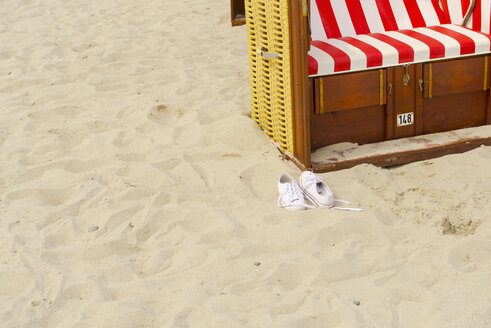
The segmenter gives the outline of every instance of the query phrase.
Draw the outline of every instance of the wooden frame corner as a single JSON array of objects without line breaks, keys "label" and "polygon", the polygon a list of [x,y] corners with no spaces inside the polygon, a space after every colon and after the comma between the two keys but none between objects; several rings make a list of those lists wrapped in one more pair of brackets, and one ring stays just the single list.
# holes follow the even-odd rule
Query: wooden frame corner
[{"label": "wooden frame corner", "polygon": [[230,0],[231,4],[231,22],[232,26],[240,26],[246,24],[245,11],[245,7],[244,0]]}]

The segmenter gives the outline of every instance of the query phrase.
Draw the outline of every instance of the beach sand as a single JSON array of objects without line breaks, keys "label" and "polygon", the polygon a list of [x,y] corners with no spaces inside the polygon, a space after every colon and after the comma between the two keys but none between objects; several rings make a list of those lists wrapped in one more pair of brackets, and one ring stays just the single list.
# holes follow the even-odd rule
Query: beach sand
[{"label": "beach sand", "polygon": [[337,196],[365,209],[362,213],[323,209],[289,212],[276,207],[277,177],[284,171],[296,177],[301,173],[292,163],[282,160],[274,145],[250,118],[246,27],[231,28],[228,1],[107,0],[103,1],[15,0],[0,3],[0,322],[2,327],[457,327],[491,327],[491,147],[482,147],[470,152],[383,170],[366,164],[322,176]]}]

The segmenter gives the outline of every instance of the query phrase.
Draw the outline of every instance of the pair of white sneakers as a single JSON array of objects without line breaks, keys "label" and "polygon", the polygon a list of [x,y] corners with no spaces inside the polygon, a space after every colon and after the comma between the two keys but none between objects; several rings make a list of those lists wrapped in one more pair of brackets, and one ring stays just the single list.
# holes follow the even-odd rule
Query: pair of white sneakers
[{"label": "pair of white sneakers", "polygon": [[[299,185],[288,173],[282,173],[278,181],[278,192],[279,190],[278,206],[290,210],[302,210],[309,208],[323,207],[340,209],[344,210],[361,211],[361,209],[355,208],[347,208],[335,207],[335,202],[341,202],[349,205],[349,202],[341,200],[335,199],[332,192],[327,185],[323,182],[321,178],[312,172],[308,171],[305,171],[301,173],[299,180]],[[305,198],[307,198],[313,205],[307,204]]]}]

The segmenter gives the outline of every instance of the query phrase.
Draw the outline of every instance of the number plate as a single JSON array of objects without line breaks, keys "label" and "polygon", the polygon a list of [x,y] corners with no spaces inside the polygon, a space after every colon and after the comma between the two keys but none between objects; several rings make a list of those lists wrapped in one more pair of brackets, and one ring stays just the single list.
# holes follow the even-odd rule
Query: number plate
[{"label": "number plate", "polygon": [[410,125],[414,124],[414,113],[412,112],[408,113],[406,113],[397,115],[397,127]]}]

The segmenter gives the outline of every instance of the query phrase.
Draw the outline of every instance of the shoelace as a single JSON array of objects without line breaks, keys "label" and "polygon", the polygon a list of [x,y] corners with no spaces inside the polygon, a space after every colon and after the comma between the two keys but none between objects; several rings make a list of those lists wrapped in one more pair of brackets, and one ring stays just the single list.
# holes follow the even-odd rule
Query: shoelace
[{"label": "shoelace", "polygon": [[[299,195],[297,191],[301,190],[295,180],[290,184],[288,184],[288,187],[282,190],[279,195],[278,200],[278,206],[280,207],[284,207],[292,205],[296,201],[300,200],[300,197],[304,197],[303,193],[302,191],[302,195]],[[289,203],[283,205],[281,204],[281,200],[285,195],[288,196]],[[297,205],[302,206],[308,208],[314,208],[316,207],[305,203],[303,204],[299,204]]]},{"label": "shoelace", "polygon": [[[314,174],[311,174],[306,177],[304,185],[305,189],[309,189],[312,185],[319,183],[323,183],[323,182],[318,176]],[[355,211],[359,212],[364,210],[360,208],[342,207],[333,206],[332,209],[342,210]],[[338,199],[334,199],[334,202],[337,202],[345,204],[351,204],[351,202],[344,200]],[[315,204],[312,200],[309,195],[304,192],[305,197],[310,200],[313,204]]]},{"label": "shoelace", "polygon": [[[364,210],[360,208],[342,207],[333,206],[332,209],[343,210],[352,211],[354,211],[359,212]],[[334,199],[335,202],[338,202],[346,204],[351,204],[351,202],[339,199]]]}]

